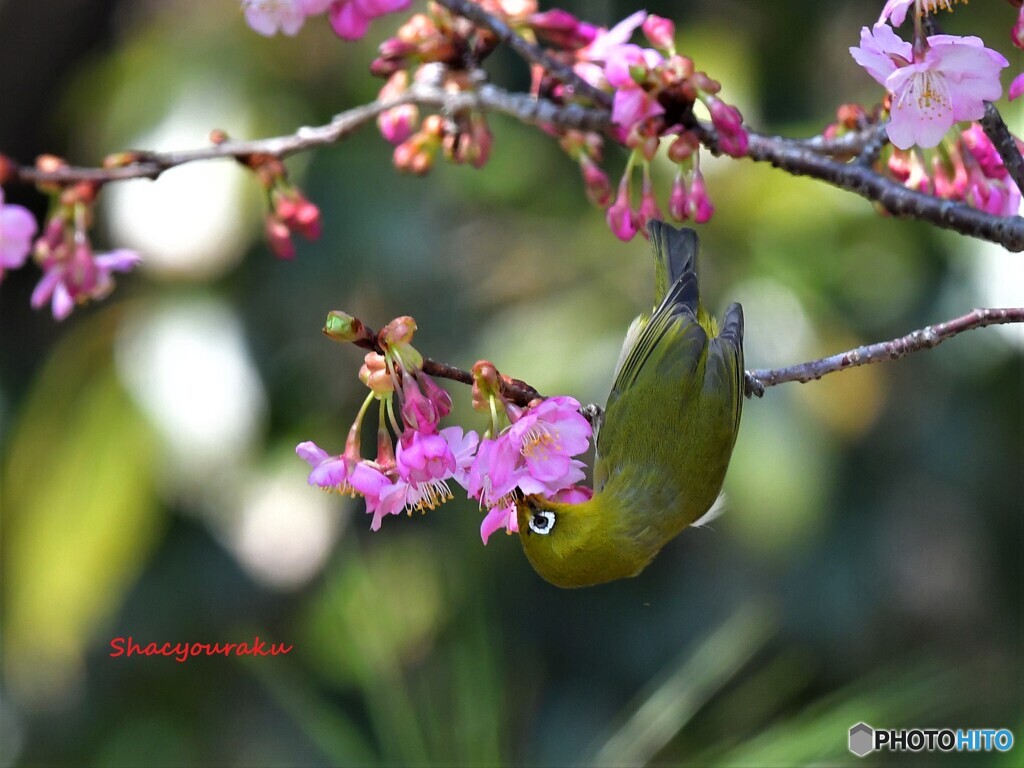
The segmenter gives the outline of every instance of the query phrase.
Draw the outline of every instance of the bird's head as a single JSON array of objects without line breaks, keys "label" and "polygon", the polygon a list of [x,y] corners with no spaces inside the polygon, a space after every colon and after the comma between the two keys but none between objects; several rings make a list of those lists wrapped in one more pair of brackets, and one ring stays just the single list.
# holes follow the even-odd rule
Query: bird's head
[{"label": "bird's head", "polygon": [[650,558],[638,563],[631,543],[621,540],[621,527],[616,524],[615,510],[607,507],[599,492],[591,500],[573,504],[557,503],[532,494],[516,501],[520,540],[527,558],[537,573],[546,580],[559,587],[583,587],[631,576],[639,572]]}]

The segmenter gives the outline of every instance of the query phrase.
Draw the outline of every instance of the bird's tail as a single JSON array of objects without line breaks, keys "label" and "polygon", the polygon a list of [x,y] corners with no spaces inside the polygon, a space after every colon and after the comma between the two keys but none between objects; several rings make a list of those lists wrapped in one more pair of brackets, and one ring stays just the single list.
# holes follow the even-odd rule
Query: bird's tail
[{"label": "bird's tail", "polygon": [[[699,252],[699,239],[695,231],[687,228],[677,229],[661,221],[654,220],[647,223],[655,266],[655,305],[660,304],[674,285],[688,272],[697,273],[697,260]],[[699,300],[694,289],[692,296],[679,297],[692,303],[693,315],[697,316]],[[696,279],[693,285],[696,289]]]}]

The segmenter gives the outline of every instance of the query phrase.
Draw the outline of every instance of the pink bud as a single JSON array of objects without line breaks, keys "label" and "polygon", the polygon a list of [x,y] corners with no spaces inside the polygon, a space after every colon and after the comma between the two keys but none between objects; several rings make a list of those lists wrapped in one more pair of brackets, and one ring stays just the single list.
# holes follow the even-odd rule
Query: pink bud
[{"label": "pink bud", "polygon": [[603,208],[607,206],[611,198],[610,182],[605,172],[587,155],[580,154],[580,167],[585,186],[586,193],[591,202],[599,207]]},{"label": "pink bud", "polygon": [[431,401],[420,390],[414,378],[407,372],[403,371],[402,380],[402,406],[401,411],[404,423],[416,432],[435,433],[440,416]]},{"label": "pink bud", "polygon": [[265,224],[265,233],[271,249],[277,257],[290,260],[294,258],[296,254],[290,231],[283,221],[275,215],[271,214],[266,217]]},{"label": "pink bud", "polygon": [[714,208],[708,196],[702,173],[698,169],[694,173],[689,192],[688,203],[689,212],[696,223],[706,223],[714,213]]},{"label": "pink bud", "polygon": [[1011,101],[1019,97],[1024,91],[1024,72],[1022,72],[1011,83],[1008,94]]},{"label": "pink bud", "polygon": [[381,354],[370,352],[364,356],[364,365],[360,368],[359,375],[360,380],[370,389],[377,394],[387,394],[394,391],[393,381],[387,367],[385,359]]},{"label": "pink bud", "polygon": [[672,217],[679,221],[685,221],[688,217],[688,201],[682,173],[678,172],[674,180],[670,194],[669,205],[669,212]]},{"label": "pink bud", "polygon": [[1011,32],[1011,36],[1013,43],[1016,47],[1024,49],[1024,5],[1021,5],[1017,20]]},{"label": "pink bud", "polygon": [[573,15],[565,10],[553,9],[548,11],[531,15],[528,19],[528,23],[540,37],[548,43],[556,47],[566,49],[578,49],[590,43],[596,35],[596,28],[592,25],[580,21]]},{"label": "pink bud", "polygon": [[895,179],[904,182],[909,178],[911,170],[910,160],[910,156],[908,152],[903,150],[894,149],[887,163],[889,171]]},{"label": "pink bud", "polygon": [[392,320],[381,330],[380,335],[383,342],[390,345],[403,344],[407,344],[412,341],[414,333],[417,329],[416,321],[410,316],[402,316]]},{"label": "pink bud", "polygon": [[297,208],[293,221],[293,226],[296,231],[308,240],[314,240],[318,238],[322,231],[322,226],[319,208],[308,200],[302,199]]},{"label": "pink bud", "polygon": [[961,134],[963,143],[977,162],[986,177],[993,179],[1002,179],[1006,177],[1007,172],[1000,156],[979,123],[972,123],[970,127]]},{"label": "pink bud", "polygon": [[659,208],[653,191],[653,187],[648,177],[645,177],[643,187],[640,206],[637,211],[637,224],[645,238],[649,238],[647,227],[648,222],[652,220],[663,220],[663,215]]},{"label": "pink bud", "polygon": [[606,218],[609,227],[614,235],[624,241],[630,241],[637,233],[637,223],[630,206],[628,177],[624,176],[620,183],[618,192],[615,202],[608,209]]},{"label": "pink bud", "polygon": [[708,98],[706,102],[714,125],[719,133],[719,148],[731,156],[738,157],[745,155],[748,145],[748,138],[742,123],[742,116],[736,108],[716,98]]},{"label": "pink bud", "polygon": [[429,376],[421,371],[418,375],[418,379],[421,387],[426,396],[434,406],[440,418],[443,418],[451,412],[452,404],[451,398],[447,391],[441,387]]},{"label": "pink bud", "polygon": [[674,44],[675,26],[671,20],[652,14],[647,16],[642,26],[642,31],[654,47],[666,51],[674,51]]}]

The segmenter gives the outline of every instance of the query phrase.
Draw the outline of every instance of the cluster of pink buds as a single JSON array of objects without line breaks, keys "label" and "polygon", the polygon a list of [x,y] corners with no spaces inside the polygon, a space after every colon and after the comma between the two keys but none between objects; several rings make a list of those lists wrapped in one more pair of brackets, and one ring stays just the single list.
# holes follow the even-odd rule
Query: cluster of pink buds
[{"label": "cluster of pink buds", "polygon": [[[498,39],[491,33],[480,29],[441,6],[431,3],[426,13],[416,14],[400,27],[396,36],[381,43],[378,57],[371,65],[371,73],[388,79],[377,97],[384,102],[399,99],[415,82],[427,79],[451,92],[470,91],[473,87],[470,74],[465,68],[468,61],[479,61],[494,49]],[[420,122],[418,108],[413,104],[403,104],[383,112],[378,119],[378,126],[384,138],[396,146],[393,157],[396,168],[422,176],[432,168],[439,150],[451,162],[482,167],[489,159],[492,137],[484,112],[466,109],[444,119],[439,115],[429,115]],[[494,4],[494,12],[503,13],[502,4]]]},{"label": "cluster of pink buds", "polygon": [[[366,354],[359,378],[370,390],[349,431],[343,453],[333,456],[309,440],[298,445],[295,452],[311,466],[308,483],[337,493],[363,497],[375,531],[387,516],[434,509],[452,498],[452,480],[489,511],[480,528],[484,542],[500,526],[514,533],[516,494],[540,494],[568,502],[588,499],[590,491],[575,486],[584,477],[582,461],[572,458],[588,449],[592,428],[579,411],[579,403],[569,398],[539,399],[526,408],[515,406],[502,397],[502,379],[491,364],[482,361],[474,367],[473,406],[489,415],[491,423],[484,437],[456,426],[441,428],[441,420],[450,414],[452,403],[449,395],[424,371],[423,357],[411,344],[417,323],[410,317],[398,317],[373,336],[359,320],[341,312],[330,312],[324,331],[332,339],[375,348]],[[379,402],[376,456],[372,459],[362,457],[360,442],[364,417],[373,401]]]},{"label": "cluster of pink buds", "polygon": [[[614,235],[629,241],[638,231],[646,236],[646,222],[661,216],[651,176],[651,164],[663,141],[669,141],[668,157],[678,166],[668,205],[669,215],[678,220],[707,221],[714,212],[699,168],[700,126],[693,110],[700,101],[710,116],[719,151],[739,158],[747,153],[748,137],[739,110],[719,98],[720,84],[695,67],[691,59],[676,52],[672,21],[640,11],[609,30],[596,28],[563,11],[553,11],[530,18],[538,39],[561,48],[550,52],[571,64],[578,75],[590,85],[612,96],[612,137],[632,151],[613,200],[605,173],[600,168],[602,138],[597,134],[564,133],[561,147],[579,163],[590,200],[607,209],[607,222]],[[576,96],[570,89],[535,68],[534,93],[563,103]],[[639,27],[651,47],[644,47],[628,42]],[[634,178],[639,168],[639,190]]]},{"label": "cluster of pink buds", "polygon": [[[4,269],[21,268],[30,253],[44,272],[31,297],[31,306],[36,309],[49,305],[55,319],[62,320],[69,316],[76,306],[107,297],[114,287],[113,272],[129,272],[140,262],[140,256],[133,251],[121,249],[106,253],[94,253],[89,235],[100,184],[89,182],[81,182],[65,187],[49,184],[41,184],[39,188],[50,196],[50,210],[39,237],[32,241],[37,231],[36,222],[24,207],[4,204],[0,189],[0,277]],[[63,160],[46,154],[36,161],[40,171],[56,171],[65,166]]]},{"label": "cluster of pink buds", "polygon": [[322,230],[320,211],[295,185],[289,182],[284,164],[281,160],[271,155],[258,154],[245,157],[241,161],[255,172],[267,196],[268,210],[264,220],[264,231],[269,245],[276,256],[283,259],[293,259],[296,253],[292,235],[296,233],[308,240],[318,239]]}]

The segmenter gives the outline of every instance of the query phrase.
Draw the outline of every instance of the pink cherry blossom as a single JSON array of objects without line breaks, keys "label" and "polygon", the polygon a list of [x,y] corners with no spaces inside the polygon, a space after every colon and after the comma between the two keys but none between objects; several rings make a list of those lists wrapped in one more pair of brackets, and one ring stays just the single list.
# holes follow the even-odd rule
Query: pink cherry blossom
[{"label": "pink cherry blossom", "polygon": [[334,32],[340,37],[347,40],[354,40],[362,38],[366,33],[372,20],[383,15],[400,11],[409,7],[411,0],[336,0],[329,6],[329,19]]},{"label": "pink cherry blossom", "polygon": [[22,206],[14,204],[4,204],[4,191],[0,187],[0,281],[6,269],[19,269],[24,263],[31,249],[31,242],[38,229],[36,221],[30,212]]},{"label": "pink cherry blossom", "polygon": [[242,6],[246,21],[251,28],[258,33],[265,36],[274,36],[279,30],[290,37],[296,35],[303,25],[307,14],[302,0],[243,0]]},{"label": "pink cherry blossom", "polygon": [[509,502],[504,505],[495,507],[490,510],[481,522],[480,533],[482,541],[486,545],[491,535],[501,528],[505,528],[508,534],[517,533],[519,529],[518,525],[517,508],[514,502]]},{"label": "pink cherry blossom", "polygon": [[570,397],[554,397],[526,410],[497,439],[486,439],[481,442],[464,486],[471,497],[478,499],[488,512],[481,524],[481,537],[485,544],[492,533],[503,526],[509,533],[517,531],[514,491],[553,498],[562,490],[573,486],[584,478],[583,463],[571,457],[588,450],[592,432],[589,422],[579,414],[579,402]]},{"label": "pink cherry blossom", "polygon": [[94,255],[87,243],[79,243],[69,253],[65,248],[43,265],[44,274],[32,294],[30,302],[33,308],[38,309],[50,301],[54,319],[63,320],[72,312],[76,303],[84,303],[91,299],[103,299],[114,288],[113,272],[128,272],[142,260],[136,252],[125,249]]},{"label": "pink cherry blossom", "polygon": [[[538,405],[527,410],[519,420],[512,424],[507,433],[510,441],[523,457],[530,476],[543,483],[557,482],[561,488],[573,483],[564,481],[572,472],[570,457],[583,453],[588,449],[592,431],[590,424],[579,412],[580,404],[574,398],[561,396],[548,398]],[[523,488],[526,493],[535,492]]]},{"label": "pink cherry blossom", "polygon": [[664,108],[658,101],[656,91],[647,90],[643,85],[649,72],[663,61],[662,55],[652,49],[643,49],[636,45],[624,44],[610,50],[605,68],[605,77],[610,85],[616,89],[613,99],[612,122],[623,127],[628,128],[650,117],[664,113]]},{"label": "pink cherry blossom", "polygon": [[887,0],[887,1],[879,17],[877,24],[882,24],[887,21],[893,25],[898,27],[904,22],[908,10],[915,2],[915,0]]},{"label": "pink cherry blossom", "polygon": [[382,487],[376,499],[367,496],[367,508],[374,516],[370,529],[379,530],[383,517],[418,510],[434,509],[453,497],[447,481],[454,478],[457,482],[468,473],[478,439],[474,432],[464,433],[460,427],[449,427],[434,435],[412,434],[413,439],[408,447],[399,442],[397,457],[398,474],[389,485]]},{"label": "pink cherry blossom", "polygon": [[985,48],[980,38],[943,35],[930,36],[924,53],[915,56],[911,45],[897,37],[890,26],[882,24],[870,29],[862,28],[861,46],[850,48],[853,58],[890,92],[892,99],[889,122],[886,127],[889,138],[896,147],[905,149],[915,145],[923,147],[936,146],[956,121],[979,119],[984,113],[984,100],[997,100],[1001,96],[1000,70],[1009,64],[998,52]]}]

